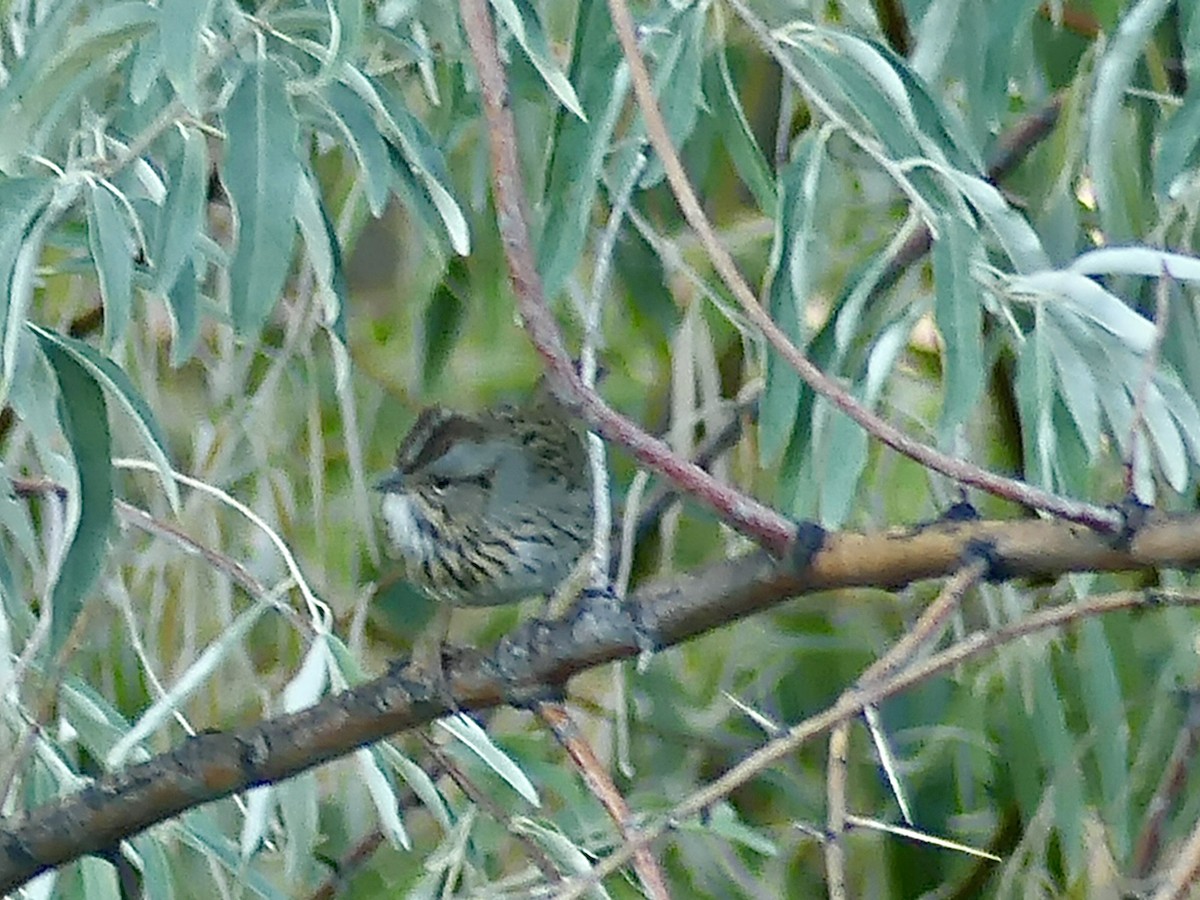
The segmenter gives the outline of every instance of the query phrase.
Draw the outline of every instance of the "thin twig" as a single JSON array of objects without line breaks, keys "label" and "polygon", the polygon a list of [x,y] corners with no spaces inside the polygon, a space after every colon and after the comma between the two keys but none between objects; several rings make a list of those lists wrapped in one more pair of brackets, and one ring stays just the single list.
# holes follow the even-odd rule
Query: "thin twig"
[{"label": "thin twig", "polygon": [[[560,745],[572,760],[592,795],[599,801],[615,824],[619,833],[624,840],[636,839],[637,831],[628,805],[570,715],[566,707],[560,703],[539,703],[536,709],[538,716],[551,730]],[[644,846],[632,855],[632,863],[648,896],[662,900],[671,896],[660,865],[648,846]]]},{"label": "thin twig", "polygon": [[827,888],[830,900],[846,900],[846,862],[843,836],[845,831],[848,808],[847,796],[849,735],[851,720],[847,719],[837,724],[831,729],[828,744],[828,754],[826,778],[827,811],[825,839],[823,843]]},{"label": "thin twig", "polygon": [[1159,858],[1164,825],[1169,814],[1178,807],[1188,785],[1188,773],[1200,747],[1200,695],[1194,693],[1189,696],[1187,713],[1153,796],[1147,805],[1143,825],[1136,842],[1133,856],[1132,875],[1139,879],[1148,877]]}]

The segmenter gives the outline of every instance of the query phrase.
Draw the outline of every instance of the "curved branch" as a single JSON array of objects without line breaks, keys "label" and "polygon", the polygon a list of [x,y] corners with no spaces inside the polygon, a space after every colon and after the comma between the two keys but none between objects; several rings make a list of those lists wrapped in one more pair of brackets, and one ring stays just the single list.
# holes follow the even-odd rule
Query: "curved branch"
[{"label": "curved branch", "polygon": [[546,304],[531,245],[513,120],[504,70],[497,52],[494,29],[486,0],[461,0],[461,16],[476,66],[489,134],[497,221],[521,318],[532,342],[544,361],[550,386],[558,400],[592,430],[625,449],[642,464],[663,475],[699,501],[709,505],[724,521],[778,555],[784,554],[794,538],[795,526],[787,518],[743,493],[725,485],[694,464],[675,455],[667,445],[606,405],[599,395],[584,385],[565,349],[560,331]]},{"label": "curved branch", "polygon": [[[444,672],[452,695],[406,679],[401,669],[303,710],[229,732],[210,732],[188,738],[172,751],[102,776],[82,791],[4,822],[0,830],[0,896],[40,873],[86,854],[98,853],[152,825],[194,807],[267,783],[282,780],[400,731],[423,725],[452,712],[488,709],[506,704],[535,702],[558,690],[575,674],[612,660],[638,655],[646,631],[666,648],[804,593],[856,586],[898,587],[916,580],[948,576],[986,547],[990,579],[1052,577],[1068,571],[1135,570],[1200,566],[1200,515],[1172,517],[1154,513],[1130,541],[1117,545],[1089,529],[1061,521],[951,522],[877,534],[833,533],[809,566],[799,573],[758,551],[639,589],[619,611],[584,601],[561,621],[527,623],[486,659],[475,654],[451,662]],[[912,684],[926,662],[846,695],[855,703],[873,702]],[[806,740],[833,725],[836,716],[818,720]],[[1033,622],[1054,622],[1052,610],[1029,616]]]}]

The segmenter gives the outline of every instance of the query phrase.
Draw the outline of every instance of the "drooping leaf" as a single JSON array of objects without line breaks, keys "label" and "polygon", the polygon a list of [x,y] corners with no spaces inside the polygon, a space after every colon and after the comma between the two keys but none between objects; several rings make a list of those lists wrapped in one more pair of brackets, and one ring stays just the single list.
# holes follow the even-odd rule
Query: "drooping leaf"
[{"label": "drooping leaf", "polygon": [[194,129],[184,129],[181,133],[179,152],[172,161],[169,172],[168,189],[159,222],[153,260],[156,273],[156,291],[165,295],[171,291],[185,264],[194,252],[203,225],[208,175],[208,155],[206,137]]},{"label": "drooping leaf", "polygon": [[974,231],[968,223],[956,216],[946,215],[940,220],[933,255],[935,290],[935,318],[944,346],[942,427],[946,430],[966,421],[974,409],[983,387],[984,370],[982,337],[983,321],[978,289],[971,274],[971,264],[978,242]]},{"label": "drooping leaf", "polygon": [[203,29],[207,27],[214,5],[213,0],[162,0],[160,8],[159,39],[161,50],[163,71],[187,109],[194,114],[200,112],[200,100],[198,72],[201,47],[201,36]]},{"label": "drooping leaf", "polygon": [[498,19],[504,23],[546,84],[563,105],[572,113],[581,119],[585,116],[570,82],[561,71],[553,56],[536,10],[527,0],[490,0],[491,5],[496,12]]},{"label": "drooping leaf", "polygon": [[345,326],[345,313],[348,300],[348,287],[342,261],[341,249],[335,231],[316,188],[307,172],[303,172],[297,182],[295,214],[310,262],[316,275],[324,312],[324,323],[343,343],[346,339]]},{"label": "drooping leaf", "polygon": [[389,196],[392,172],[387,145],[374,121],[369,107],[355,92],[338,82],[332,82],[324,87],[325,97],[336,120],[342,129],[357,159],[363,174],[368,205],[373,215],[377,217],[383,213]]},{"label": "drooping leaf", "polygon": [[223,117],[227,135],[227,154],[222,164],[223,179],[238,217],[237,246],[230,268],[231,313],[234,326],[242,334],[256,334],[277,302],[291,264],[296,227],[293,213],[300,168],[297,153],[299,125],[287,91],[283,70],[278,63],[268,58],[249,65],[230,98]]},{"label": "drooping leaf", "polygon": [[64,537],[69,543],[56,573],[51,597],[52,611],[49,648],[51,654],[57,654],[69,636],[86,598],[102,570],[113,513],[111,443],[107,413],[102,389],[91,373],[58,342],[39,329],[37,333],[45,356],[55,372],[59,388],[59,416],[75,465],[79,490],[69,498],[69,522]]},{"label": "drooping leaf", "polygon": [[92,383],[103,388],[115,397],[133,421],[138,436],[157,469],[164,492],[176,512],[179,508],[178,490],[167,454],[167,442],[153,412],[125,373],[113,362],[85,342],[49,331],[30,323],[29,328],[37,336],[43,347],[52,346],[83,369]]},{"label": "drooping leaf", "polygon": [[104,306],[104,323],[106,343],[110,345],[121,338],[128,327],[131,314],[133,261],[135,250],[134,235],[127,216],[108,189],[95,183],[89,188],[87,214],[89,247],[97,270]]}]

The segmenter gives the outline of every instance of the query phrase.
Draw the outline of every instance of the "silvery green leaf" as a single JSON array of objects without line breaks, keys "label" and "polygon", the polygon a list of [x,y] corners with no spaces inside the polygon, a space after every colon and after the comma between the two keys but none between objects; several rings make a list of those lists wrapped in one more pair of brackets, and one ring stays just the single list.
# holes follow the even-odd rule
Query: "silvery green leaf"
[{"label": "silvery green leaf", "polygon": [[322,201],[308,173],[303,171],[297,182],[295,213],[308,256],[316,276],[324,314],[323,325],[345,341],[344,315],[348,299],[348,287],[342,264],[341,248]]},{"label": "silvery green leaf", "polygon": [[[588,875],[593,869],[590,857],[573,841],[559,830],[550,825],[522,816],[517,816],[511,820],[510,825],[514,832],[530,837],[549,854],[556,864],[564,871],[579,876]],[[590,896],[609,899],[610,895],[598,882],[590,892]]]},{"label": "silvery green leaf", "polygon": [[129,840],[138,855],[138,867],[141,874],[145,897],[157,900],[175,900],[173,876],[173,869],[164,850],[164,841],[158,830],[152,830],[133,837]]},{"label": "silvery green leaf", "polygon": [[308,771],[275,785],[284,830],[288,838],[284,851],[284,870],[291,880],[300,879],[312,862],[313,849],[316,845],[319,831],[318,783],[314,772]]},{"label": "silvery green leaf", "polygon": [[1026,275],[1014,276],[1008,283],[1015,292],[1057,299],[1060,310],[1068,311],[1099,326],[1118,338],[1131,349],[1140,354],[1149,350],[1154,338],[1154,325],[1092,279],[1076,272],[1063,270],[1048,270]]},{"label": "silvery green leaf", "polygon": [[47,332],[35,328],[44,354],[58,379],[60,423],[72,454],[78,489],[68,497],[69,522],[67,531],[68,547],[56,572],[51,596],[52,614],[49,646],[52,654],[61,650],[83,605],[84,600],[101,573],[113,516],[113,496],[111,446],[107,409],[100,384],[78,358]]},{"label": "silvery green leaf", "polygon": [[758,143],[745,111],[729,68],[726,48],[718,46],[705,64],[704,75],[704,94],[712,107],[711,118],[720,130],[738,176],[754,197],[763,215],[773,219],[776,215],[777,196],[774,176]]},{"label": "silvery green leaf", "polygon": [[188,111],[196,115],[201,111],[198,72],[203,30],[208,26],[214,4],[212,0],[162,0],[160,8],[159,41],[161,49],[163,71]]},{"label": "silvery green leaf", "polygon": [[382,742],[374,746],[382,758],[397,771],[437,821],[444,831],[449,832],[453,825],[449,811],[435,784],[426,772],[402,754],[391,743]]},{"label": "silvery green leaf", "polygon": [[208,680],[230,651],[239,645],[250,628],[266,610],[272,608],[269,602],[259,601],[239,615],[215,641],[211,642],[162,697],[158,699],[145,711],[105,758],[106,765],[111,768],[122,765],[132,750],[170,718],[188,696]]},{"label": "silvery green leaf", "polygon": [[282,708],[285,713],[293,713],[313,705],[324,695],[328,679],[328,654],[323,635],[317,634],[313,639],[299,670],[287,684],[282,692]]},{"label": "silvery green leaf", "polygon": [[230,266],[230,303],[234,327],[242,334],[256,333],[276,304],[292,262],[295,227],[293,210],[300,169],[297,151],[299,124],[290,100],[283,70],[275,60],[267,59],[250,64],[230,97],[223,115],[227,136],[227,153],[222,163],[222,175],[238,218],[237,247]]},{"label": "silvery green leaf", "polygon": [[376,810],[380,827],[392,845],[411,850],[411,843],[399,815],[399,802],[391,783],[379,766],[372,749],[360,748],[354,755],[354,761],[367,788]]},{"label": "silvery green leaf", "polygon": [[471,718],[462,713],[437,720],[437,725],[445,730],[464,744],[501,778],[509,784],[514,790],[535,807],[540,805],[538,793],[525,774],[505,752],[495,745],[483,729]]},{"label": "silvery green leaf", "polygon": [[1182,437],[1157,385],[1152,381],[1145,386],[1143,408],[1145,426],[1153,443],[1156,458],[1167,482],[1177,493],[1182,493],[1188,484],[1188,460]]},{"label": "silvery green leaf", "polygon": [[207,138],[196,129],[181,129],[179,140],[172,145],[180,147],[180,151],[172,161],[169,170],[169,185],[159,222],[153,257],[155,272],[155,290],[162,295],[170,291],[178,278],[184,265],[195,251],[198,235],[203,228],[209,172]]},{"label": "silvery green leaf", "polygon": [[239,841],[240,853],[243,858],[250,858],[260,847],[270,825],[271,817],[276,807],[274,785],[267,784],[255,787],[248,791],[245,797],[245,811]]},{"label": "silvery green leaf", "polygon": [[1079,431],[1082,441],[1093,458],[1100,452],[1102,435],[1100,416],[1099,389],[1095,376],[1075,345],[1066,335],[1048,323],[1045,335],[1057,370],[1060,394]]},{"label": "silvery green leaf", "polygon": [[955,185],[996,236],[1018,272],[1027,273],[1048,268],[1050,263],[1037,234],[1022,214],[1012,208],[996,188],[981,178],[950,168],[942,173]]},{"label": "silvery green leaf", "polygon": [[829,426],[825,433],[824,454],[826,464],[820,483],[820,508],[822,525],[832,528],[840,527],[844,523],[852,508],[860,481],[868,460],[868,441],[866,431],[856,422],[839,410],[831,410]]},{"label": "silvery green leaf", "polygon": [[248,863],[239,851],[239,847],[225,835],[224,824],[219,828],[207,809],[192,809],[175,820],[176,832],[182,843],[197,850],[203,859],[216,862],[227,872],[236,878],[239,887],[267,900],[287,900],[294,895],[290,892],[281,890],[256,867]]},{"label": "silvery green leaf", "polygon": [[132,281],[135,246],[134,234],[125,211],[106,187],[99,184],[92,184],[88,191],[87,215],[89,248],[96,268],[104,306],[104,325],[106,344],[110,345],[123,337],[130,320],[132,301]]},{"label": "silvery green leaf", "polygon": [[[541,200],[544,218],[538,249],[538,266],[547,296],[555,296],[579,263],[588,236],[597,193],[603,182],[604,165],[629,89],[629,73],[617,46],[606,9],[600,4],[592,4],[580,11],[572,44],[572,60],[570,72],[587,119],[559,113],[553,137],[552,154]],[[615,173],[618,180],[626,178],[628,171]]]},{"label": "silvery green leaf", "polygon": [[1179,281],[1200,281],[1200,258],[1183,254],[1163,251],[1143,246],[1107,247],[1080,254],[1067,268],[1071,271],[1086,275],[1125,274],[1158,277],[1166,276]]},{"label": "silvery green leaf", "polygon": [[1185,391],[1173,373],[1159,369],[1155,379],[1155,384],[1161,392],[1167,407],[1179,426],[1180,432],[1188,445],[1192,461],[1200,464],[1200,411],[1194,398]]},{"label": "silvery green leaf", "polygon": [[331,82],[324,87],[324,92],[335,120],[342,129],[348,143],[357,158],[364,182],[368,205],[373,215],[379,217],[385,209],[390,192],[392,169],[386,144],[376,126],[369,107],[356,93],[339,82]]},{"label": "silvery green leaf", "polygon": [[[816,136],[803,138],[798,146],[795,159],[780,175],[775,234],[770,257],[770,283],[768,307],[773,320],[797,347],[806,344],[803,322],[811,281],[811,248],[817,237],[818,188],[829,132],[822,129]],[[761,466],[772,465],[780,459],[791,438],[796,421],[801,385],[799,375],[772,347],[767,350],[764,394],[760,402],[759,431],[759,457]]]},{"label": "silvery green leaf", "polygon": [[172,510],[177,513],[180,506],[178,490],[167,454],[167,441],[153,412],[124,372],[113,362],[86,343],[67,336],[48,331],[30,323],[28,327],[39,339],[44,347],[51,345],[59,348],[85,369],[93,380],[115,398],[133,420],[136,432],[149,456],[156,466],[164,493],[170,502]]},{"label": "silvery green leaf", "polygon": [[1117,144],[1125,133],[1120,116],[1135,67],[1142,55],[1143,49],[1162,17],[1172,5],[1171,0],[1136,0],[1122,16],[1116,32],[1108,42],[1097,66],[1091,93],[1091,108],[1087,120],[1087,162],[1093,190],[1105,233],[1109,240],[1123,240],[1132,230],[1123,202],[1116,162]]},{"label": "silvery green leaf", "polygon": [[979,248],[978,236],[974,229],[958,215],[945,215],[940,218],[937,229],[938,237],[932,249],[935,289],[935,320],[943,341],[944,363],[942,377],[944,396],[942,415],[942,429],[951,428],[967,420],[973,412],[983,388],[985,369],[983,358],[983,317],[978,288],[971,273],[971,263]]},{"label": "silvery green leaf", "polygon": [[454,251],[465,256],[470,252],[470,239],[469,228],[459,203],[453,195],[443,156],[428,132],[418,119],[409,112],[401,97],[394,92],[381,89],[375,81],[346,63],[340,70],[341,80],[373,109],[383,122],[385,135],[398,145],[405,162],[428,195],[437,210]]},{"label": "silvery green leaf", "polygon": [[777,856],[779,852],[776,842],[766,835],[752,828],[740,819],[736,811],[728,801],[721,801],[714,805],[705,820],[690,819],[678,824],[681,830],[715,834],[725,839],[742,845],[763,856]]},{"label": "silvery green leaf", "polygon": [[[70,678],[63,682],[60,698],[60,713],[77,732],[79,743],[97,758],[104,757],[129,729],[129,723],[109,702],[90,685],[78,678]],[[140,762],[150,756],[141,748],[137,748],[133,756],[134,761]]]},{"label": "silvery green leaf", "polygon": [[490,4],[552,92],[571,113],[586,121],[586,117],[573,88],[555,61],[535,8],[524,0],[490,0]]}]

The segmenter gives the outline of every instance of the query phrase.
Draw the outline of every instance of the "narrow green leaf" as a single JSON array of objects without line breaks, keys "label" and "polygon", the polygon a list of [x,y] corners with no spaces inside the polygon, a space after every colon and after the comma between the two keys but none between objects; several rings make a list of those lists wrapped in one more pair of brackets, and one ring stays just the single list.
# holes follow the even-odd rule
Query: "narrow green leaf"
[{"label": "narrow green leaf", "polygon": [[857,490],[868,460],[868,439],[864,429],[839,410],[830,410],[830,419],[824,432],[824,458],[819,497],[821,522],[827,527],[834,528],[842,526],[851,511],[857,496]]},{"label": "narrow green leaf", "polygon": [[1119,339],[1130,349],[1139,354],[1144,353],[1150,348],[1154,338],[1153,324],[1091,278],[1072,271],[1058,270],[1038,272],[1012,278],[1009,283],[1013,291],[1057,300],[1052,305],[1058,313],[1071,315],[1098,326]]},{"label": "narrow green leaf", "polygon": [[38,333],[43,353],[55,372],[59,387],[59,414],[63,430],[74,459],[79,485],[78,493],[71,496],[69,503],[71,521],[67,530],[70,542],[57,571],[51,597],[52,609],[49,650],[52,656],[62,648],[83,606],[84,599],[100,575],[113,516],[113,492],[110,436],[107,413],[102,390],[90,372],[69,352],[39,328]]},{"label": "narrow green leaf", "polygon": [[442,153],[421,121],[409,112],[402,98],[396,92],[383,89],[372,83],[372,91],[379,101],[405,160],[437,209],[452,247],[457,254],[465,256],[470,252],[470,232],[460,204],[454,195]]},{"label": "narrow green leaf", "polygon": [[104,319],[105,341],[109,345],[123,337],[131,317],[133,261],[135,250],[135,238],[127,216],[110,191],[100,184],[93,184],[89,188],[87,214],[89,247],[97,273],[104,305]]},{"label": "narrow green leaf", "polygon": [[159,11],[141,0],[126,0],[101,6],[81,24],[71,22],[54,45],[38,53],[39,65],[27,57],[11,74],[9,80],[0,91],[0,116],[4,116],[5,127],[0,130],[0,171],[10,171],[18,157],[41,150],[41,138],[34,140],[34,135],[43,135],[68,112],[74,99],[88,86],[107,74],[133,49],[137,40],[153,30]]},{"label": "narrow green leaf", "polygon": [[171,474],[172,470],[167,454],[167,442],[153,412],[121,368],[83,341],[48,331],[30,323],[28,327],[40,340],[44,348],[49,345],[68,355],[74,363],[84,369],[92,383],[101,386],[113,395],[133,420],[139,438],[157,468],[164,492],[175,512],[179,510],[178,488]]},{"label": "narrow green leaf", "polygon": [[527,0],[489,0],[499,18],[512,34],[529,60],[553,93],[571,113],[582,119],[586,117],[573,88],[558,66],[553,56],[536,10]]},{"label": "narrow green leaf", "polygon": [[379,826],[386,835],[393,846],[411,849],[411,842],[400,818],[399,811],[401,804],[391,780],[385,772],[373,748],[362,748],[354,753],[354,761],[375,807]]},{"label": "narrow green leaf", "polygon": [[240,334],[256,334],[270,313],[283,288],[292,260],[295,234],[294,205],[300,170],[297,154],[299,127],[288,93],[282,68],[271,59],[257,61],[247,68],[229,100],[223,118],[228,138],[227,155],[222,165],[223,178],[238,217],[237,248],[230,267],[231,315],[235,327]]},{"label": "narrow green leaf", "polygon": [[457,714],[437,720],[437,725],[455,737],[474,753],[494,772],[507,783],[521,796],[535,807],[540,807],[540,800],[536,789],[525,774],[509,756],[495,744],[478,723],[469,717],[461,714]]},{"label": "narrow green leaf", "polygon": [[[78,734],[80,743],[90,753],[99,758],[103,757],[128,729],[129,723],[111,704],[105,697],[80,678],[69,678],[64,682],[60,698],[60,712]],[[137,761],[147,758],[149,754],[143,753]]]},{"label": "narrow green leaf", "polygon": [[[678,20],[666,22],[661,30],[666,35],[657,40],[666,42],[666,48],[656,48],[657,63],[653,71],[654,86],[664,121],[674,146],[684,148],[693,131],[704,100],[702,93],[702,64],[706,47],[705,23],[708,12],[706,4],[695,4],[681,13]],[[641,176],[639,187],[646,189],[659,183],[666,175],[659,156],[653,155]],[[612,170],[620,173],[628,170],[633,155],[641,151],[635,144],[623,152],[616,152]],[[636,138],[644,142],[644,129],[639,120]],[[658,43],[650,32],[649,41]]]},{"label": "narrow green leaf", "polygon": [[160,218],[153,261],[156,272],[156,291],[165,295],[171,290],[185,263],[195,251],[198,236],[203,226],[207,193],[208,167],[207,141],[204,135],[192,129],[183,129],[181,133],[182,148],[171,163],[168,181],[169,185]]},{"label": "narrow green leaf", "polygon": [[468,310],[467,293],[470,284],[465,265],[452,259],[448,270],[430,298],[424,314],[424,333],[422,367],[422,380],[427,387],[432,385],[440,375],[458,338],[464,318]]},{"label": "narrow green leaf", "polygon": [[248,863],[241,855],[239,846],[226,836],[224,823],[219,827],[206,808],[190,810],[178,819],[179,829],[177,833],[183,843],[193,848],[206,860],[214,860],[227,872],[237,880],[239,886],[266,900],[288,900],[295,893],[282,890],[275,884],[275,872],[270,879],[257,867]]},{"label": "narrow green leaf", "polygon": [[1126,706],[1117,676],[1116,663],[1102,621],[1095,617],[1080,622],[1077,672],[1090,733],[1095,739],[1091,744],[1097,765],[1106,833],[1117,858],[1126,858],[1130,849],[1130,816],[1129,801],[1131,794],[1129,748],[1130,729],[1124,713]]},{"label": "narrow green leaf", "polygon": [[1200,258],[1192,255],[1164,251],[1148,246],[1104,247],[1081,254],[1067,267],[1069,271],[1087,275],[1128,274],[1157,278],[1165,275],[1175,280],[1194,282],[1200,281]]},{"label": "narrow green leaf", "polygon": [[1092,103],[1088,124],[1087,159],[1093,189],[1107,241],[1111,242],[1127,240],[1133,233],[1133,217],[1123,198],[1116,161],[1118,143],[1129,139],[1129,129],[1122,128],[1120,115],[1135,67],[1147,42],[1163,16],[1172,5],[1171,0],[1137,0],[1126,13],[1097,67],[1092,94]]},{"label": "narrow green leaf", "polygon": [[[592,0],[581,5],[575,33],[570,77],[577,90],[587,121],[560,111],[553,140],[552,155],[542,199],[545,217],[538,246],[538,265],[547,297],[556,295],[581,259],[612,137],[629,91],[629,75],[614,37],[605,4]],[[627,170],[615,173],[618,183],[627,178]]]},{"label": "narrow green leaf", "polygon": [[984,371],[982,334],[983,320],[978,288],[971,273],[971,261],[979,252],[978,234],[968,223],[955,214],[940,217],[937,230],[939,236],[932,249],[935,289],[935,319],[942,339],[944,356],[942,379],[944,394],[941,425],[944,432],[966,421],[973,413],[982,390]]},{"label": "narrow green leaf", "polygon": [[342,129],[363,173],[368,204],[373,215],[377,217],[383,214],[389,196],[392,171],[387,145],[375,123],[369,107],[357,94],[339,82],[331,82],[324,87],[324,94],[336,121]]},{"label": "narrow green leaf", "polygon": [[1049,268],[1050,263],[1039,237],[1022,214],[1011,207],[999,191],[981,178],[952,169],[946,171],[946,175],[984,220],[995,235],[1018,272],[1027,273]]},{"label": "narrow green leaf", "polygon": [[[810,249],[817,235],[816,222],[817,197],[828,132],[823,130],[816,135],[804,138],[797,150],[795,160],[785,168],[780,178],[778,211],[770,260],[769,310],[774,321],[798,347],[807,343],[803,315],[811,282]],[[774,350],[768,348],[764,394],[760,404],[759,429],[759,456],[761,466],[773,465],[787,446],[796,424],[801,385],[799,374]]]},{"label": "narrow green leaf", "polygon": [[140,867],[144,896],[152,897],[156,900],[175,900],[173,868],[164,849],[162,839],[157,831],[148,831],[130,839],[140,859]]},{"label": "narrow green leaf", "polygon": [[434,782],[425,771],[398,751],[391,743],[382,742],[371,748],[396,770],[426,807],[444,831],[450,831],[453,825],[448,809]]},{"label": "narrow green leaf", "polygon": [[213,0],[162,0],[160,8],[159,36],[164,72],[187,109],[194,114],[200,113],[200,102],[198,73],[202,32],[208,25],[213,10]]},{"label": "narrow green leaf", "polygon": [[323,324],[344,342],[346,338],[345,329],[345,312],[348,300],[348,289],[342,262],[341,249],[331,222],[309,174],[303,171],[297,182],[295,213],[310,261],[316,276],[324,311]]},{"label": "narrow green leaf", "polygon": [[723,48],[719,48],[705,65],[703,82],[705,95],[712,107],[711,120],[720,130],[738,176],[750,191],[764,215],[773,219],[776,214],[777,198],[771,169],[754,136],[729,69],[727,56]]},{"label": "narrow green leaf", "polygon": [[1023,453],[1027,469],[1027,478],[1032,483],[1049,487],[1054,451],[1054,435],[1050,420],[1053,398],[1053,376],[1052,361],[1044,328],[1034,328],[1021,345],[1018,360],[1017,387],[1018,406],[1022,423]]},{"label": "narrow green leaf", "polygon": [[1070,873],[1079,875],[1084,859],[1084,786],[1079,764],[1078,749],[1067,727],[1065,710],[1050,665],[1039,665],[1032,670],[1034,706],[1031,717],[1032,728],[1037,737],[1040,759],[1036,761],[1050,774],[1049,789],[1054,790],[1054,821],[1061,837],[1062,849]]},{"label": "narrow green leaf", "polygon": [[1059,392],[1066,407],[1075,422],[1081,438],[1092,459],[1101,451],[1102,434],[1100,416],[1099,386],[1096,378],[1073,342],[1053,324],[1054,319],[1048,319],[1045,328],[1045,333],[1058,375]]},{"label": "narrow green leaf", "polygon": [[1143,411],[1145,427],[1153,445],[1158,463],[1167,482],[1176,492],[1182,493],[1188,485],[1188,459],[1181,434],[1156,384],[1152,382],[1145,389]]},{"label": "narrow green leaf", "polygon": [[1176,180],[1183,173],[1195,168],[1200,158],[1200,84],[1190,79],[1181,107],[1175,110],[1157,138],[1157,151],[1154,161],[1154,189],[1162,199],[1171,199],[1176,193]]},{"label": "narrow green leaf", "polygon": [[168,307],[171,313],[173,328],[173,336],[170,357],[170,364],[177,368],[192,357],[198,344],[200,336],[200,316],[197,278],[192,260],[188,259],[183,264],[167,297]]},{"label": "narrow green leaf", "polygon": [[240,614],[197,658],[179,677],[167,692],[156,700],[110,750],[105,758],[106,766],[119,767],[142,741],[153,733],[164,723],[170,719],[186,698],[207,681],[224,658],[239,647],[248,630],[271,605],[268,601],[260,600]]},{"label": "narrow green leaf", "polygon": [[0,389],[0,403],[5,400],[16,362],[16,343],[23,324],[33,285],[29,277],[16,277],[19,260],[28,265],[22,258],[22,253],[38,216],[50,201],[55,191],[55,180],[47,178],[0,179],[0,334],[4,335],[0,344],[4,375]]}]

